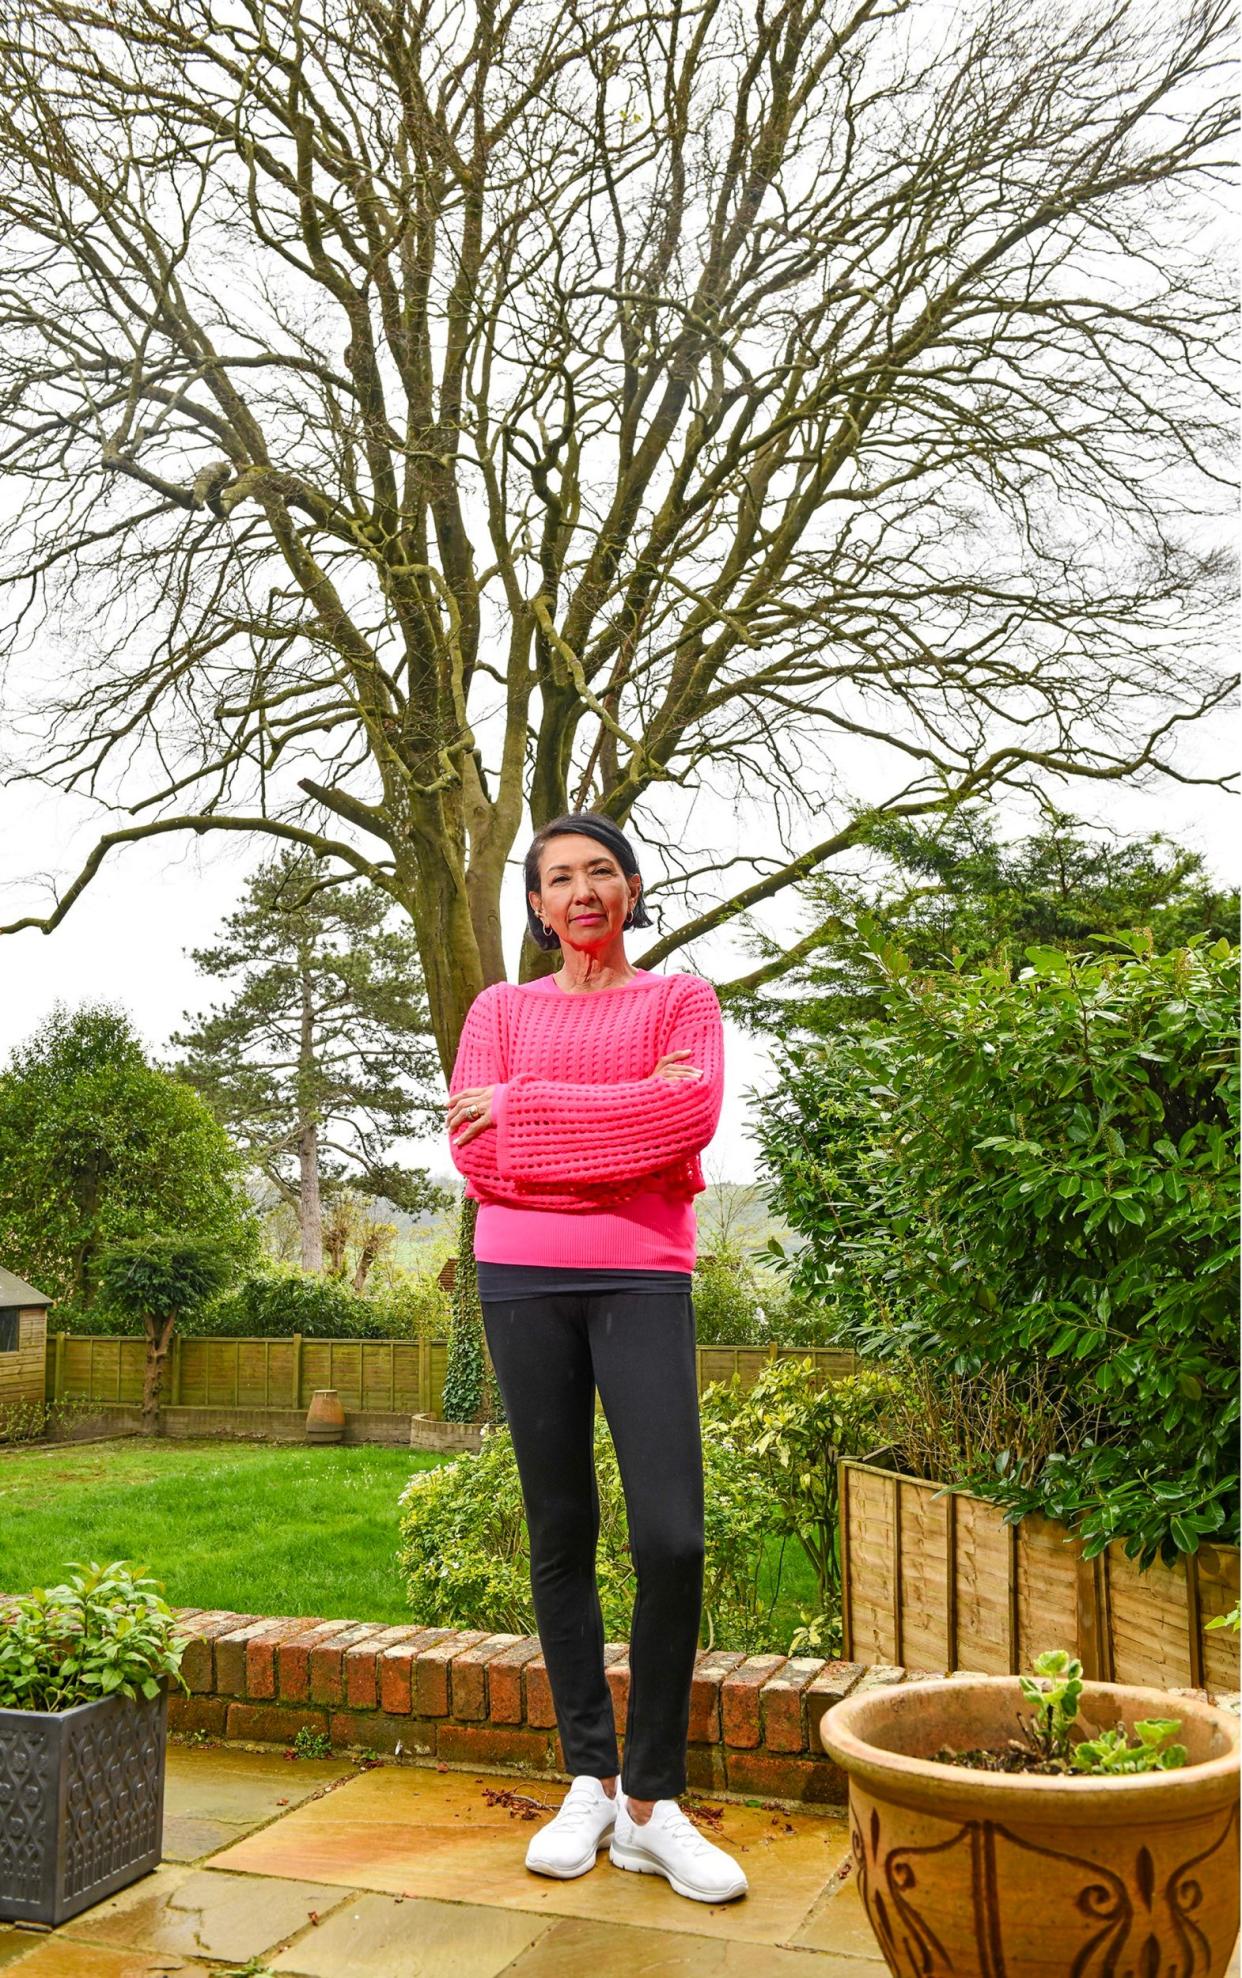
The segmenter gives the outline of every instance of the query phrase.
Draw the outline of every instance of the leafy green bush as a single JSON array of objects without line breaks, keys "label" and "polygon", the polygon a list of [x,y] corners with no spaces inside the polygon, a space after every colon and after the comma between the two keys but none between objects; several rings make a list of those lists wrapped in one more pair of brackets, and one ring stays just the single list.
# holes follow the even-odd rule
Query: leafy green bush
[{"label": "leafy green bush", "polygon": [[1033,1461],[1008,1447],[992,1451],[992,1471],[959,1478],[1005,1502],[1013,1518],[1035,1508],[1080,1529],[1089,1555],[1118,1537],[1142,1564],[1236,1535],[1238,1097],[1235,1039],[1239,951],[1223,942],[1158,956],[1137,936],[1124,953],[1077,957],[1037,948],[1016,980],[1005,967],[914,976],[899,950],[874,943],[885,1013],[826,1044],[789,1049],[759,1132],[778,1207],[807,1241],[793,1277],[796,1288],[834,1303],[858,1348],[972,1378],[1003,1369],[1013,1384],[1036,1378],[1062,1429],[1060,1444]]},{"label": "leafy green bush", "polygon": [[221,1336],[265,1338],[289,1337],[295,1333],[322,1338],[375,1338],[391,1336],[392,1316],[383,1307],[351,1290],[338,1279],[301,1270],[293,1266],[273,1265],[246,1278],[207,1307],[195,1323],[194,1332]]},{"label": "leafy green bush", "polygon": [[438,1282],[438,1273],[445,1259],[438,1246],[421,1269],[414,1270],[391,1266],[375,1272],[368,1290],[369,1300],[382,1315],[388,1336],[395,1338],[447,1340],[451,1321],[451,1300]]},{"label": "leafy green bush", "polygon": [[743,1250],[736,1245],[717,1243],[707,1255],[701,1257],[694,1274],[693,1293],[698,1344],[753,1344],[770,1338],[763,1309],[763,1290]]},{"label": "leafy green bush", "polygon": [[101,1004],[70,1010],[58,1005],[30,1040],[16,1049],[0,1076],[0,1251],[6,1263],[56,1299],[58,1323],[70,1329],[109,1330],[94,1314],[102,1252],[110,1244],[170,1230],[217,1245],[242,1269],[254,1263],[259,1251],[258,1221],[245,1195],[243,1165],[234,1145],[197,1095],[169,1074],[150,1065],[126,1015]]},{"label": "leafy green bush", "polygon": [[769,1270],[758,1270],[747,1251],[736,1243],[716,1241],[700,1261],[694,1274],[693,1293],[698,1345],[747,1345],[775,1343],[784,1347],[835,1344],[837,1321],[833,1309],[821,1300],[802,1298]]},{"label": "leafy green bush", "polygon": [[111,1694],[154,1699],[165,1681],[177,1680],[189,1692],[179,1670],[185,1641],[176,1634],[177,1620],[160,1594],[158,1582],[131,1570],[129,1561],[117,1561],[106,1566],[70,1564],[66,1583],[9,1602],[0,1613],[0,1708],[58,1712]]},{"label": "leafy green bush", "polygon": [[[529,1556],[522,1495],[511,1436],[507,1429],[484,1432],[479,1453],[459,1455],[453,1462],[413,1473],[401,1497],[399,1563],[415,1623],[523,1634],[536,1632],[529,1582]],[[624,1525],[618,1536],[615,1461],[605,1426],[597,1418],[594,1450],[602,1514],[597,1567],[606,1631],[622,1628],[629,1599],[617,1586],[629,1573],[624,1554]]]},{"label": "leafy green bush", "polygon": [[40,1440],[97,1412],[98,1403],[77,1400],[31,1399],[0,1403],[0,1445]]},{"label": "leafy green bush", "polygon": [[[884,1413],[893,1385],[889,1379],[863,1375],[815,1388],[809,1363],[789,1360],[769,1365],[748,1392],[738,1380],[710,1385],[701,1398],[705,1494],[704,1645],[755,1652],[771,1649],[775,1593],[765,1602],[761,1581],[766,1540],[775,1537],[795,1542],[816,1570],[826,1622],[835,1622],[838,1593],[836,1465],[840,1455],[864,1455],[885,1444]],[[479,1453],[413,1476],[401,1497],[399,1560],[414,1620],[424,1624],[524,1633],[535,1632],[522,1495],[510,1433],[495,1429],[485,1434]],[[628,1636],[635,1586],[620,1475],[606,1421],[596,1416],[595,1463],[600,1510],[597,1576],[607,1638]]]}]

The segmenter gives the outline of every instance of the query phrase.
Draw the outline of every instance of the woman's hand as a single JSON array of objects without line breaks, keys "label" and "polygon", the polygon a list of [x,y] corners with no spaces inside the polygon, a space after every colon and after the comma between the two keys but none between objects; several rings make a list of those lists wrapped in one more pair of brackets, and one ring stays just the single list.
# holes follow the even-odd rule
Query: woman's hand
[{"label": "woman's hand", "polygon": [[702,1078],[702,1069],[696,1066],[677,1062],[690,1056],[689,1048],[682,1048],[665,1053],[648,1076],[652,1078],[658,1077],[670,1080]]},{"label": "woman's hand", "polygon": [[[464,1088],[446,1101],[447,1127],[454,1144],[460,1147],[467,1144],[487,1128],[495,1125],[492,1115],[492,1103],[495,1085]],[[702,1068],[681,1062],[691,1054],[687,1047],[664,1053],[648,1076],[673,1081],[702,1078]]]},{"label": "woman's hand", "polygon": [[490,1085],[473,1088],[464,1088],[446,1101],[448,1130],[451,1138],[457,1146],[463,1146],[494,1123],[492,1116],[492,1100],[495,1087]]}]

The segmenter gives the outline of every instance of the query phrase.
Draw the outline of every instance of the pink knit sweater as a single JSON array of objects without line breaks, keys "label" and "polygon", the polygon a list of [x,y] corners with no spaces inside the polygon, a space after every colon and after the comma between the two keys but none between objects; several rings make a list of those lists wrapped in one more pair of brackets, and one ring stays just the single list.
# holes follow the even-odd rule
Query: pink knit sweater
[{"label": "pink knit sweater", "polygon": [[[699,1155],[716,1129],[723,1096],[723,1030],[715,991],[700,977],[643,971],[609,991],[564,992],[549,975],[527,985],[495,984],[478,995],[466,1018],[450,1083],[450,1095],[465,1087],[494,1085],[494,1123],[461,1149],[450,1139],[451,1159],[466,1178],[466,1193],[480,1202],[474,1249],[479,1260],[588,1268],[693,1269],[697,1241],[693,1197],[705,1187]],[[686,1047],[701,1079],[669,1080],[649,1076],[661,1055]]]}]

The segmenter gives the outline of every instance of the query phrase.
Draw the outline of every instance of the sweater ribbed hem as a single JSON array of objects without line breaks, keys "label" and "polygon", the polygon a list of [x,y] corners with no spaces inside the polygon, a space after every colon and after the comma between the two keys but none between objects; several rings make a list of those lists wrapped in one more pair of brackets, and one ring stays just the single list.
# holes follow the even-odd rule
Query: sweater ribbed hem
[{"label": "sweater ribbed hem", "polygon": [[476,1258],[487,1262],[593,1268],[613,1267],[693,1272],[697,1251],[697,1229],[694,1200],[678,1200],[653,1190],[635,1195],[616,1210],[539,1210],[486,1202],[479,1207],[474,1246]]}]

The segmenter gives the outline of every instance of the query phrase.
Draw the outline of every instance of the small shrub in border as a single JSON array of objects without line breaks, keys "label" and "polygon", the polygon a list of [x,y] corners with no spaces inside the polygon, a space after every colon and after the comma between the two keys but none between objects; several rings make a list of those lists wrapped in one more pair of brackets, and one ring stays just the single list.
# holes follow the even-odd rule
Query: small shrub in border
[{"label": "small shrub in border", "polygon": [[[765,1588],[764,1555],[770,1538],[799,1546],[816,1572],[821,1613],[803,1619],[817,1641],[832,1646],[838,1629],[837,1463],[841,1456],[871,1454],[886,1442],[885,1413],[895,1385],[889,1376],[861,1375],[817,1386],[808,1361],[784,1360],[767,1367],[748,1391],[736,1380],[710,1385],[700,1400],[705,1487],[704,1646],[758,1652],[773,1648],[774,1607],[781,1589]],[[508,1430],[485,1432],[480,1451],[413,1475],[401,1497],[399,1562],[413,1619],[422,1624],[529,1634],[536,1631],[521,1487]],[[606,1636],[617,1640],[628,1636],[635,1588],[619,1469],[605,1419],[596,1417],[594,1455],[600,1511],[597,1575]]]},{"label": "small shrub in border", "polygon": [[178,1622],[159,1592],[159,1584],[126,1560],[105,1565],[70,1563],[64,1583],[7,1602],[0,1616],[0,1708],[57,1713],[113,1694],[153,1699],[163,1683],[176,1681],[189,1693],[180,1670],[185,1641],[176,1633]]}]

